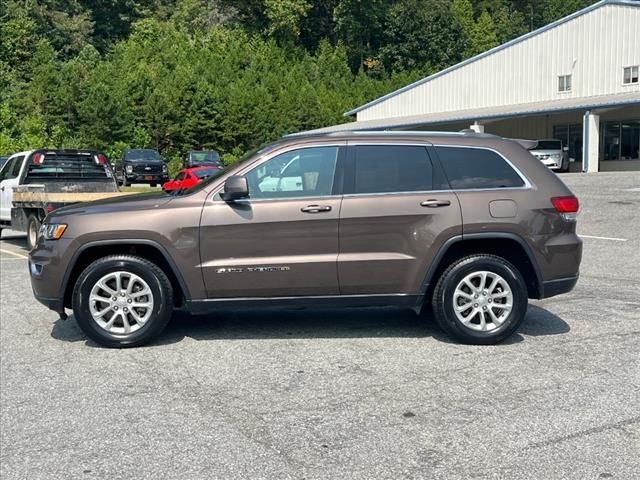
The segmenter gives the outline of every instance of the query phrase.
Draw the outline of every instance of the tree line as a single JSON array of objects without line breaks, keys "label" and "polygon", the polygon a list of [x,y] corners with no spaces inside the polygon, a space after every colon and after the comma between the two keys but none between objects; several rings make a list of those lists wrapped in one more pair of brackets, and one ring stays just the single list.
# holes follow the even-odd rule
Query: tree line
[{"label": "tree line", "polygon": [[0,0],[0,155],[35,147],[67,148],[84,147],[100,148],[113,158],[126,148],[157,148],[177,169],[179,154],[193,147],[219,150],[228,164],[250,149],[287,133],[348,121],[341,113],[593,3],[585,0],[399,0],[40,0]]}]

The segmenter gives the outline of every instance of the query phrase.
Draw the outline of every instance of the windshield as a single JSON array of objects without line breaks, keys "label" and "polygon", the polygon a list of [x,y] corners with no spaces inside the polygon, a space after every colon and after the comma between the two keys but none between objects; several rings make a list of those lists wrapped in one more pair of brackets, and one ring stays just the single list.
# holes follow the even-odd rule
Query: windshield
[{"label": "windshield", "polygon": [[216,168],[209,168],[205,169],[201,169],[192,171],[192,174],[196,176],[198,179],[202,179],[206,178],[215,173],[220,171],[220,169]]},{"label": "windshield", "polygon": [[561,141],[557,140],[539,140],[536,147],[535,146],[534,150],[561,150]]},{"label": "windshield", "polygon": [[194,162],[219,162],[220,158],[218,152],[214,151],[201,151],[197,152],[191,152],[191,160]]},{"label": "windshield", "polygon": [[133,150],[130,150],[126,152],[124,159],[129,161],[146,160],[155,160],[160,161],[161,157],[158,151],[154,150],[146,149],[137,149]]}]

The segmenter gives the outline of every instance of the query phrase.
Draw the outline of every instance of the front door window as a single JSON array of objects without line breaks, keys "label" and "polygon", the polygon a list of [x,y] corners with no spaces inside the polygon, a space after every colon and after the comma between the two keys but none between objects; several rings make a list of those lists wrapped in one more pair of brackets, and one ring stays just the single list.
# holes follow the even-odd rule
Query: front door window
[{"label": "front door window", "polygon": [[338,154],[338,147],[316,147],[293,150],[276,156],[263,163],[246,174],[251,199],[267,199],[326,196],[331,195]]}]

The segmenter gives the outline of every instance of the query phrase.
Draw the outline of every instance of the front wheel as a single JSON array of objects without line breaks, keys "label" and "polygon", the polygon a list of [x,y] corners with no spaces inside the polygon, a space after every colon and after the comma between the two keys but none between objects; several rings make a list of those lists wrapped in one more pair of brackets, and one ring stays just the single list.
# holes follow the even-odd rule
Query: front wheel
[{"label": "front wheel", "polygon": [[464,343],[475,344],[495,344],[507,338],[516,330],[523,320],[527,309],[528,297],[526,285],[520,272],[509,262],[502,258],[491,255],[473,255],[461,259],[453,263],[441,276],[436,286],[432,300],[434,315],[441,328],[448,334]]},{"label": "front wheel", "polygon": [[96,260],[85,269],[76,282],[73,293],[73,310],[77,323],[86,335],[99,344],[108,347],[132,347],[149,343],[163,330],[171,317],[173,306],[173,294],[171,284],[166,275],[157,265],[143,258],[130,255],[113,255]]},{"label": "front wheel", "polygon": [[27,225],[27,245],[29,250],[32,250],[36,246],[41,225],[41,222],[36,214],[30,214],[28,218]]}]

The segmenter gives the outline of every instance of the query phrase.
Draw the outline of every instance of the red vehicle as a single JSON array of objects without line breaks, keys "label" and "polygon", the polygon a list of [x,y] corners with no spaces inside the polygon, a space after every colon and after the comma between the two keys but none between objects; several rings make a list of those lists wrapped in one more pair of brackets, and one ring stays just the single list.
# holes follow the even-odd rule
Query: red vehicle
[{"label": "red vehicle", "polygon": [[189,188],[199,183],[204,179],[213,174],[219,171],[219,167],[209,166],[205,167],[198,167],[180,170],[174,179],[164,183],[162,187],[164,191],[174,191]]}]

